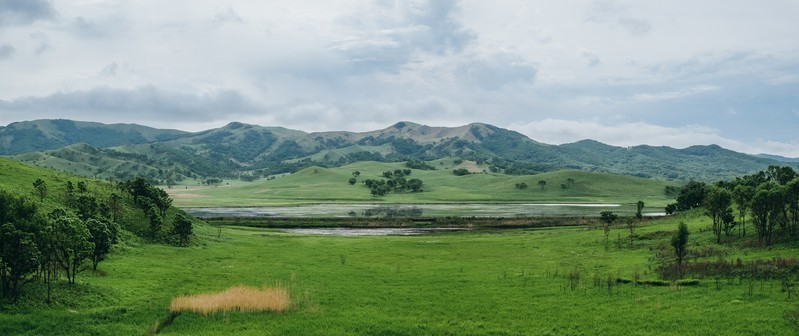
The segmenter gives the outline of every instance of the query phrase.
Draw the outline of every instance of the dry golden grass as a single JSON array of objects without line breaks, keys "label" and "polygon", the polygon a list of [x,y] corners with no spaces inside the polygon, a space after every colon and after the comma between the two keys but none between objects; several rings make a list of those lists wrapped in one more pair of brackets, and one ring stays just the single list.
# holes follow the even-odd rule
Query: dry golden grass
[{"label": "dry golden grass", "polygon": [[238,311],[245,312],[272,311],[275,312],[282,312],[288,309],[290,305],[290,299],[287,290],[283,288],[267,288],[261,289],[243,286],[236,286],[219,293],[208,293],[178,297],[173,299],[170,306],[170,312],[192,312],[204,315],[209,315],[218,312]]}]

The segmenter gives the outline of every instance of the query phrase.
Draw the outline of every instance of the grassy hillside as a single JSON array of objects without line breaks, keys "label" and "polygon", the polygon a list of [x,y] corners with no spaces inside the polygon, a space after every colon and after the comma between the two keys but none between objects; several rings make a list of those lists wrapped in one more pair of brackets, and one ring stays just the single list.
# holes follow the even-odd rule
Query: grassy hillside
[{"label": "grassy hillside", "polygon": [[[284,175],[272,180],[261,180],[250,183],[235,181],[224,183],[217,187],[191,185],[192,181],[166,190],[173,196],[176,205],[184,207],[243,206],[336,202],[341,203],[353,202],[360,203],[438,203],[477,202],[564,202],[591,203],[599,202],[622,203],[633,203],[641,199],[652,207],[661,207],[671,200],[664,192],[665,187],[676,183],[648,179],[579,171],[560,171],[528,176],[513,176],[501,174],[483,173],[489,167],[473,162],[449,159],[433,162],[438,170],[421,170],[413,169],[410,178],[420,178],[424,183],[423,192],[415,193],[389,194],[382,197],[373,197],[362,181],[382,178],[382,172],[406,168],[403,163],[360,162],[337,168],[310,167],[293,174]],[[451,171],[458,168],[470,169],[474,174],[455,176]],[[351,185],[347,182],[354,171],[359,171],[358,183]],[[527,189],[521,190],[514,187],[520,183],[527,183]],[[543,189],[537,183],[542,180],[547,182]]]},{"label": "grassy hillside", "polygon": [[[477,232],[420,236],[348,237],[295,235],[269,230],[234,227],[199,232],[205,243],[188,249],[157,245],[141,245],[113,255],[100,268],[101,272],[88,275],[75,286],[76,300],[57,306],[27,306],[5,307],[0,317],[0,335],[146,334],[160,324],[164,335],[534,335],[792,335],[797,329],[782,318],[785,311],[794,308],[797,301],[781,290],[780,281],[708,276],[699,280],[696,286],[659,286],[616,283],[616,279],[658,280],[656,270],[668,252],[668,240],[678,221],[689,222],[691,262],[740,259],[744,262],[796,255],[796,247],[780,246],[765,250],[756,246],[714,245],[707,218],[696,213],[645,223],[633,248],[614,242],[617,234],[624,239],[627,231],[614,227],[610,246],[606,250],[602,231],[585,228],[560,228]],[[285,313],[220,313],[204,316],[192,313],[180,313],[166,325],[170,300],[179,295],[215,292],[238,285],[287,287],[293,304]]]}]

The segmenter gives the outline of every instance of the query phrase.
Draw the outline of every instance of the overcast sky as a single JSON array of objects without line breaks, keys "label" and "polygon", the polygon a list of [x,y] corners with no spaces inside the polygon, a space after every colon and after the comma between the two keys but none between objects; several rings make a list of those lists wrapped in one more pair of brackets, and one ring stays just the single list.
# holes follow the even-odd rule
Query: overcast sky
[{"label": "overcast sky", "polygon": [[314,131],[339,130],[362,131],[386,127],[398,121],[411,121],[434,126],[456,126],[481,121],[520,132],[539,142],[558,144],[589,138],[615,145],[666,145],[680,148],[695,144],[717,144],[737,151],[799,156],[799,0],[614,1],[610,0],[528,1],[377,1],[355,0],[320,1],[74,0],[0,0],[0,125],[22,120],[61,118],[112,123],[130,123],[194,131],[217,127],[233,121]]}]

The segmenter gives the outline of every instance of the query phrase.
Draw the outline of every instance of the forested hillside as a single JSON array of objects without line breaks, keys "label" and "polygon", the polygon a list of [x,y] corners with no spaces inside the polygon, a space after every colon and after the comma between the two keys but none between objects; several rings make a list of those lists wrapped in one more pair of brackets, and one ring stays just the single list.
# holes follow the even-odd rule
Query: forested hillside
[{"label": "forested hillside", "polygon": [[[193,219],[171,205],[171,198],[162,190],[152,186],[142,178],[114,184],[31,166],[0,157],[0,278],[2,282],[2,300],[15,301],[22,295],[42,297],[46,286],[46,301],[52,302],[51,284],[74,284],[79,273],[89,270],[96,270],[101,262],[119,246],[144,241],[182,245],[188,244],[192,235]],[[32,289],[28,292],[24,289],[29,283]]]},{"label": "forested hillside", "polygon": [[[537,142],[517,132],[485,124],[475,123],[458,127],[433,127],[407,122],[399,122],[385,129],[368,132],[328,132],[310,133],[282,128],[232,123],[220,128],[196,133],[151,130],[125,131],[118,125],[93,124],[79,128],[80,122],[56,121],[13,124],[0,131],[5,148],[14,148],[14,152],[29,151],[13,157],[18,160],[67,171],[80,175],[121,180],[142,176],[153,182],[172,184],[191,177],[200,180],[211,178],[238,178],[249,180],[295,171],[309,166],[336,167],[361,161],[396,162],[410,160],[428,161],[445,158],[456,158],[486,164],[490,171],[514,175],[527,175],[564,169],[609,173],[670,180],[692,180],[711,181],[752,173],[780,163],[772,157],[759,157],[727,150],[715,145],[690,147],[683,149],[650,146],[616,147],[589,140],[561,145],[550,145]],[[33,151],[50,147],[26,140],[31,138],[52,139],[54,132],[45,132],[38,125],[56,125],[61,135],[58,139],[64,146],[57,149]],[[786,159],[786,164],[795,166],[799,164]],[[27,132],[21,132],[22,125],[26,125]]]}]

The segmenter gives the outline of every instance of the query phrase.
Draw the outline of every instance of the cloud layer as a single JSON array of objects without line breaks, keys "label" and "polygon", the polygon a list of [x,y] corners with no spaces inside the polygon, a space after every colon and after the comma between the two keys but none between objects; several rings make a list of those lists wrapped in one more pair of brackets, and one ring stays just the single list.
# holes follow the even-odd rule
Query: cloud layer
[{"label": "cloud layer", "polygon": [[566,3],[543,1],[387,1],[347,0],[331,2],[259,1],[232,1],[224,4],[202,1],[153,1],[78,2],[63,0],[0,1],[0,124],[38,118],[66,118],[112,122],[134,122],[148,125],[193,130],[223,125],[232,120],[308,130],[365,130],[384,127],[402,119],[446,127],[478,121],[516,129],[541,142],[568,142],[591,138],[617,145],[648,144],[678,146],[713,143],[751,153],[766,152],[799,157],[795,130],[799,124],[799,27],[799,5],[790,0],[774,0],[767,5],[745,1],[723,1],[643,3],[629,0],[579,0]]}]

